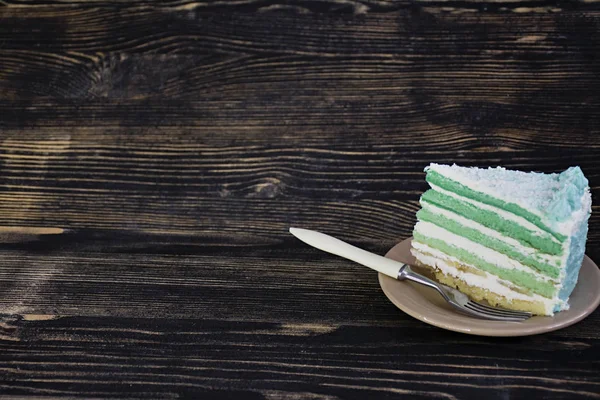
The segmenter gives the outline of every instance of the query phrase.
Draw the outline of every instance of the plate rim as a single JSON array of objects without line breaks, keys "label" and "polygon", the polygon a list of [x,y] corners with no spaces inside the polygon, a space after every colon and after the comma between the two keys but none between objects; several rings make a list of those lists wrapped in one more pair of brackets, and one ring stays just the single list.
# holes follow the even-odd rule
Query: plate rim
[{"label": "plate rim", "polygon": [[[403,312],[420,321],[425,323],[442,329],[465,334],[477,336],[498,337],[517,337],[538,335],[559,330],[573,325],[583,320],[596,310],[600,304],[600,285],[598,288],[596,296],[590,307],[583,313],[574,315],[574,317],[557,324],[553,324],[549,323],[547,327],[541,326],[527,326],[520,330],[510,330],[484,331],[480,328],[473,328],[469,326],[458,326],[458,324],[448,324],[435,318],[435,314],[431,315],[417,311],[399,301],[396,297],[388,293],[386,281],[399,285],[411,285],[406,281],[399,281],[378,272],[378,282],[383,292],[390,302]],[[405,243],[412,240],[412,236],[397,243],[389,249],[385,255],[386,258],[395,259],[389,256],[399,247],[405,246]],[[595,267],[597,281],[600,282],[600,269],[594,261],[586,255],[583,256],[591,263],[590,267]],[[477,320],[457,312],[456,315],[475,320]],[[554,318],[548,317],[538,316],[532,318]],[[491,323],[499,323],[495,321],[488,321]],[[510,324],[521,324],[519,322]]]}]

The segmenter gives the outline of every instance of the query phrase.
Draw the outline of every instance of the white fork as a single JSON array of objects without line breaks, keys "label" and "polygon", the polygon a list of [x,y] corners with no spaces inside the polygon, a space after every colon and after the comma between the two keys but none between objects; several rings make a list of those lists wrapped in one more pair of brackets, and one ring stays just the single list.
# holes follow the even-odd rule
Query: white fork
[{"label": "white fork", "polygon": [[369,252],[351,245],[333,237],[319,232],[298,228],[289,228],[290,233],[302,241],[316,248],[356,262],[398,280],[410,280],[437,290],[448,303],[458,310],[469,315],[481,318],[502,321],[523,321],[531,317],[532,313],[509,310],[487,306],[470,300],[467,295],[455,289],[432,280],[413,271],[408,264],[404,264]]}]

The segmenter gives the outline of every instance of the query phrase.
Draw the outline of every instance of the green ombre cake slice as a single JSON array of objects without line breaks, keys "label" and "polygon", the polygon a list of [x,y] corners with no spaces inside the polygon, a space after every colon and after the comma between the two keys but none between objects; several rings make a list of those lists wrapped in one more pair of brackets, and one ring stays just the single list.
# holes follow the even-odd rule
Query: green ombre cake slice
[{"label": "green ombre cake slice", "polygon": [[431,188],[422,195],[420,200],[421,208],[417,214],[417,223],[414,228],[411,252],[420,264],[433,269],[438,280],[462,291],[477,301],[486,300],[493,305],[511,309],[527,311],[540,315],[550,315],[568,308],[568,299],[575,286],[584,255],[591,207],[591,198],[588,182],[579,167],[572,167],[559,174],[547,174],[510,170],[500,167],[483,169],[449,165],[431,164],[425,168],[427,181]]}]

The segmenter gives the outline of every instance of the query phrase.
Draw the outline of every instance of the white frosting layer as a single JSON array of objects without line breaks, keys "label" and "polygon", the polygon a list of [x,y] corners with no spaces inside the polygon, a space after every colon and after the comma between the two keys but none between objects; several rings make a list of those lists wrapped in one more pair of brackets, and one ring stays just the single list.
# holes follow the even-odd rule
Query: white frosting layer
[{"label": "white frosting layer", "polygon": [[418,221],[414,228],[414,231],[426,237],[443,241],[457,248],[475,255],[482,259],[488,263],[503,269],[510,270],[517,270],[529,273],[534,276],[540,281],[557,283],[557,280],[541,274],[532,268],[524,265],[517,261],[501,253],[486,247],[482,245],[448,231],[434,224],[424,221]]},{"label": "white frosting layer", "polygon": [[[568,254],[565,253],[563,256],[556,256],[540,253],[537,249],[522,245],[519,241],[501,234],[498,232],[472,220],[466,218],[455,213],[439,207],[431,203],[422,200],[421,204],[423,209],[427,210],[436,215],[439,215],[456,222],[466,227],[476,230],[485,235],[494,238],[503,242],[511,247],[516,251],[525,256],[531,256],[535,255],[539,260],[559,268],[565,268]],[[557,262],[559,263],[557,267]]]},{"label": "white frosting layer", "polygon": [[579,228],[583,222],[587,221],[588,217],[592,210],[591,207],[591,195],[588,188],[580,198],[581,208],[573,213],[569,219],[561,223],[558,223],[557,225],[559,229],[564,235],[569,236],[573,235]]},{"label": "white frosting layer", "polygon": [[488,204],[482,203],[446,190],[436,185],[430,184],[431,188],[438,192],[450,197],[452,197],[462,202],[468,203],[478,208],[495,213],[504,219],[512,222],[534,233],[535,235],[540,236],[544,235],[550,237],[556,244],[561,242],[553,236],[522,217]]},{"label": "white frosting layer", "polygon": [[[565,304],[557,298],[549,299],[534,293],[530,294],[526,294],[515,291],[509,287],[510,283],[482,270],[483,276],[461,271],[458,269],[448,264],[448,262],[459,263],[470,267],[475,268],[457,259],[437,250],[418,242],[413,242],[413,247],[410,251],[416,259],[424,264],[437,268],[445,274],[455,277],[464,281],[468,285],[485,289],[502,296],[509,300],[519,300],[541,302],[544,306],[546,314],[552,315],[556,305],[561,303],[561,308],[564,308]],[[428,255],[422,253],[428,253]]]}]

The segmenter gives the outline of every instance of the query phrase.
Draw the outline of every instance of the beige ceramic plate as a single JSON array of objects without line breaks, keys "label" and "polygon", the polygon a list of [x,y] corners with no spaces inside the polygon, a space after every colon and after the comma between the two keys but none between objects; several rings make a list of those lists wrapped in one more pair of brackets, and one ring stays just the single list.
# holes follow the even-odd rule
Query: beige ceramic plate
[{"label": "beige ceramic plate", "polygon": [[[600,271],[595,263],[585,255],[580,272],[578,282],[569,300],[570,309],[556,314],[552,317],[544,317],[536,316],[524,322],[500,322],[473,318],[453,310],[436,292],[421,285],[406,281],[398,281],[380,273],[379,278],[380,285],[386,295],[398,308],[417,319],[432,325],[449,330],[475,335],[490,336],[520,336],[533,335],[557,330],[579,322],[595,310],[600,303]],[[414,257],[409,253],[411,237],[398,244],[387,253],[386,257],[405,263],[414,264]]]}]

